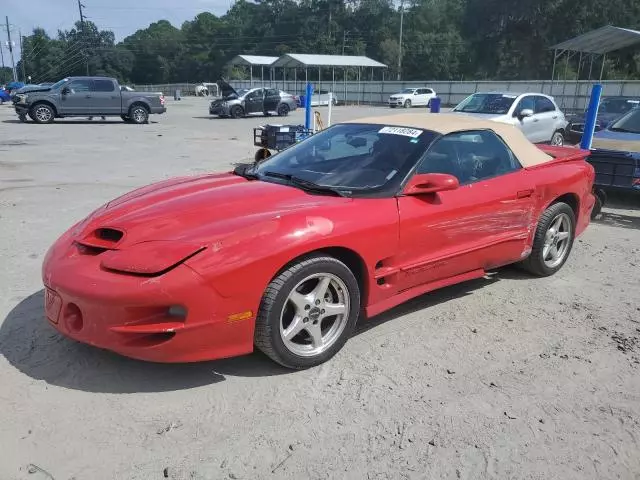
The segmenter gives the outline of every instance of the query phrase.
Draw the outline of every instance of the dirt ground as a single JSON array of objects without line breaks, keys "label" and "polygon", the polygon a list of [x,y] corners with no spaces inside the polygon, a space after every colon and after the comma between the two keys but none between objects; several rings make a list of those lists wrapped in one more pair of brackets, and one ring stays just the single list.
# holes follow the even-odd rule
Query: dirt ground
[{"label": "dirt ground", "polygon": [[[209,118],[204,98],[169,103],[169,112],[145,126],[126,125],[119,120],[61,121],[51,125],[20,124],[9,106],[0,107],[0,480],[303,479],[640,479],[640,201],[617,198],[577,242],[566,266],[554,277],[537,280],[508,267],[481,279],[426,295],[360,325],[356,334],[332,361],[309,371],[292,372],[278,367],[261,354],[193,365],[161,365],[135,361],[66,340],[44,321],[40,266],[47,247],[67,228],[99,205],[137,186],[171,176],[228,169],[233,162],[253,157],[252,128],[264,119],[222,120]],[[335,109],[333,118],[344,119],[388,110],[344,107]],[[301,122],[303,112],[296,112],[291,120]]]}]

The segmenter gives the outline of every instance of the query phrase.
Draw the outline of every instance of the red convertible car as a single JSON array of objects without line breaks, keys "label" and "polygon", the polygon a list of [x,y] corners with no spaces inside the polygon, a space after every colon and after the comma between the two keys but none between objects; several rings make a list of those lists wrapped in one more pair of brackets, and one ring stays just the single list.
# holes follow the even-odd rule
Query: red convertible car
[{"label": "red convertible car", "polygon": [[247,354],[256,347],[287,368],[306,368],[325,362],[344,346],[361,314],[369,318],[423,293],[459,282],[481,277],[490,269],[517,262],[538,277],[556,273],[568,258],[575,238],[587,228],[593,203],[594,169],[584,160],[588,153],[574,148],[535,147],[513,126],[458,116],[418,113],[369,118],[337,124],[255,165],[241,165],[231,172],[168,180],[147,186],[109,202],[69,229],[49,250],[43,264],[43,280],[46,287],[46,315],[51,325],[68,337],[130,357],[159,362],[193,362]]}]

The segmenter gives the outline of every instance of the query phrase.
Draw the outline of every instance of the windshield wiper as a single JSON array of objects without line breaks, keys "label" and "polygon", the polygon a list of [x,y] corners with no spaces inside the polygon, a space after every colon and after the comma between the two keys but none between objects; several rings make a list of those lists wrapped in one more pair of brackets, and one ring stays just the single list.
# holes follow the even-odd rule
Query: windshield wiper
[{"label": "windshield wiper", "polygon": [[243,163],[236,166],[233,171],[233,174],[240,176],[249,180],[255,180],[259,179],[258,175],[250,171],[254,165],[250,164]]},{"label": "windshield wiper", "polygon": [[268,171],[263,173],[264,176],[283,179],[288,181],[292,184],[304,190],[309,191],[327,193],[331,193],[340,196],[345,196],[345,194],[339,190],[331,187],[316,184],[316,183],[297,177],[290,174],[285,174],[277,172]]}]

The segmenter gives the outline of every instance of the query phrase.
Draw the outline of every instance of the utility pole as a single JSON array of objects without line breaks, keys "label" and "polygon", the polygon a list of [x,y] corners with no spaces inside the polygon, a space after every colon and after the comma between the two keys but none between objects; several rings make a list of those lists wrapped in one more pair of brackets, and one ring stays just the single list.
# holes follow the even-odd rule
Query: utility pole
[{"label": "utility pole", "polygon": [[6,16],[6,25],[8,41],[8,46],[12,63],[12,67],[13,79],[15,81],[17,81],[17,77],[14,58],[13,55],[13,48],[11,40],[10,32],[10,28],[8,16]]},{"label": "utility pole", "polygon": [[[84,24],[85,17],[83,13],[83,8],[87,8],[80,2],[82,1],[78,0],[78,5],[80,17],[81,26],[83,41],[87,39],[86,38],[85,23]],[[89,76],[89,72],[88,55],[86,50],[85,48],[84,52],[86,67],[86,75]]]},{"label": "utility pole", "polygon": [[398,63],[397,80],[400,81],[401,79],[402,52],[403,28],[403,17],[404,15],[403,0],[400,0],[400,21],[399,38],[399,42],[398,49],[399,47],[398,58]]},{"label": "utility pole", "polygon": [[342,56],[346,55],[345,54],[346,38],[348,31],[344,30],[343,33],[343,37],[342,52]]},{"label": "utility pole", "polygon": [[20,49],[21,55],[21,59],[22,75],[24,83],[28,83],[27,80],[25,66],[25,62],[26,58],[25,57],[25,53],[23,47],[23,41],[22,43],[23,38],[20,30],[19,29]]}]

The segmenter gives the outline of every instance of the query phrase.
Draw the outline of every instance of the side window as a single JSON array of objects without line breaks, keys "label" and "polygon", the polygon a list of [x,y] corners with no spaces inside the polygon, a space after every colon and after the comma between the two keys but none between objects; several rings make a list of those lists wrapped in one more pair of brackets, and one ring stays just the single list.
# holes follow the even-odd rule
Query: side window
[{"label": "side window", "polygon": [[275,89],[267,89],[265,95],[266,96],[272,97],[274,96],[278,96],[280,95],[279,90]]},{"label": "side window", "polygon": [[92,85],[92,91],[99,92],[111,92],[115,91],[115,87],[113,82],[108,80],[93,80]]},{"label": "side window", "polygon": [[264,90],[263,89],[259,89],[257,90],[252,92],[248,94],[246,98],[251,100],[256,99],[262,98]]},{"label": "side window", "polygon": [[535,112],[535,104],[534,97],[532,96],[529,96],[522,98],[518,104],[514,112],[514,114],[518,115],[522,110],[529,109]]},{"label": "side window", "polygon": [[67,86],[70,89],[72,93],[85,92],[86,92],[90,91],[90,87],[91,81],[82,79],[83,80],[75,80],[69,83]]},{"label": "side window", "polygon": [[424,93],[427,94],[432,94],[433,92],[433,90],[428,88],[426,89],[425,89]]},{"label": "side window", "polygon": [[535,101],[536,108],[535,109],[535,113],[539,113],[554,112],[556,109],[554,104],[548,98],[540,96],[536,96]]},{"label": "side window", "polygon": [[445,173],[457,177],[461,185],[473,183],[481,180],[495,177],[519,170],[521,166],[508,147],[494,132],[488,131],[477,131],[459,132],[447,135],[439,139],[430,147],[418,166],[416,173],[420,174],[429,173]]}]

